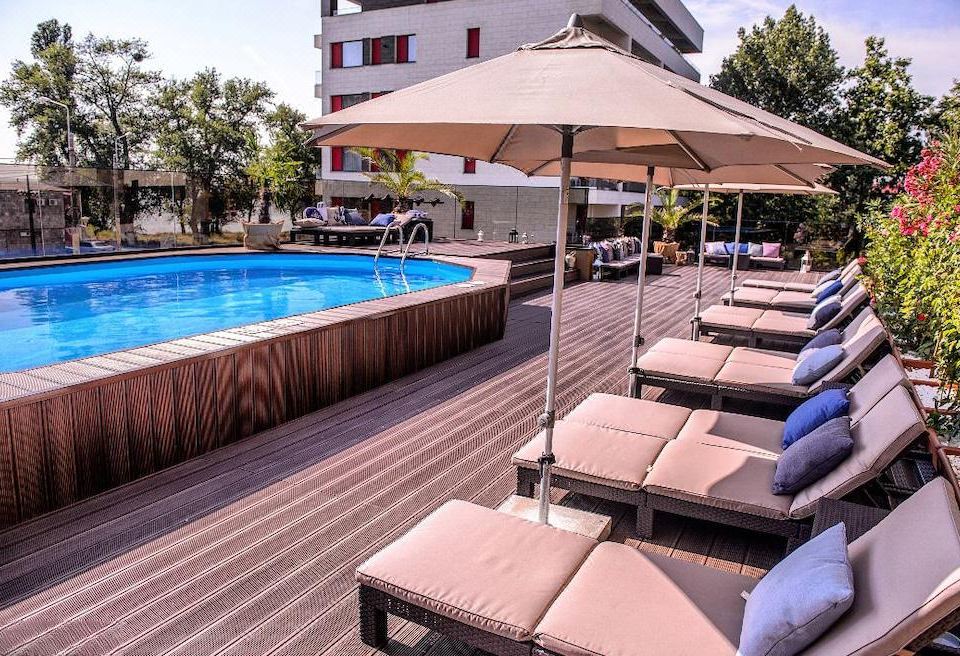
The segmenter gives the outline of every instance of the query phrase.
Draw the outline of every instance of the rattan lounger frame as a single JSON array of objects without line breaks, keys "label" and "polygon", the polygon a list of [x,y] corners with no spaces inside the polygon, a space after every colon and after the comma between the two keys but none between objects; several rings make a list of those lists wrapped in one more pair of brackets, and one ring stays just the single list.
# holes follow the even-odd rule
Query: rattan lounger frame
[{"label": "rattan lounger frame", "polygon": [[[449,638],[461,641],[471,646],[493,654],[505,656],[562,656],[528,641],[518,642],[457,621],[368,586],[361,584],[359,588],[359,631],[362,642],[378,649],[386,648],[388,641],[388,615],[392,615],[412,622]],[[814,524],[817,530],[824,530],[837,521],[844,521],[848,526],[859,527],[856,531],[848,531],[848,542],[852,541],[867,529],[881,520],[882,516],[876,509],[851,503],[828,501],[830,507],[825,509],[830,521],[816,520]],[[907,653],[914,653],[927,646],[934,640],[960,623],[960,607],[914,638],[906,649]]]}]

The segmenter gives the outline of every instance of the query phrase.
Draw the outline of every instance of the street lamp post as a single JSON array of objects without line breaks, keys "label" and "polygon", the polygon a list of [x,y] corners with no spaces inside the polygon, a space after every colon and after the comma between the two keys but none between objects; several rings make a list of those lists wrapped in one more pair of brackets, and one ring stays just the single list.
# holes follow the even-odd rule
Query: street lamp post
[{"label": "street lamp post", "polygon": [[73,135],[71,128],[71,119],[70,108],[68,104],[57,101],[45,96],[40,96],[39,101],[44,103],[58,106],[64,109],[66,113],[67,145],[68,164],[71,169],[76,167],[76,160]]}]

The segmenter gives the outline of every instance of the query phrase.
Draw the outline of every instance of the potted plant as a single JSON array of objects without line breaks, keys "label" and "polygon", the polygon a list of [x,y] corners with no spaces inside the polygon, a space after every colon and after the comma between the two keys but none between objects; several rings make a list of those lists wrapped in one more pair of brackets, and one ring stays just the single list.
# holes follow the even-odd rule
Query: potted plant
[{"label": "potted plant", "polygon": [[[676,255],[679,245],[676,241],[676,235],[679,227],[688,222],[699,220],[700,216],[695,212],[701,205],[690,202],[682,205],[679,190],[660,187],[656,189],[655,193],[660,202],[660,206],[653,209],[652,220],[663,228],[663,240],[654,242],[654,250],[658,253],[662,254],[667,261],[676,261]],[[710,224],[715,225],[711,220]]]}]

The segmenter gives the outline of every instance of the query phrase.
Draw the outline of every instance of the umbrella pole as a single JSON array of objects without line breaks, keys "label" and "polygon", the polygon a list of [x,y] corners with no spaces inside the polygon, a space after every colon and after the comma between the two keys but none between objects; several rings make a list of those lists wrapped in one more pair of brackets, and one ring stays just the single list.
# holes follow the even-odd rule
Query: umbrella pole
[{"label": "umbrella pole", "polygon": [[732,256],[732,265],[730,289],[730,305],[734,305],[734,297],[736,282],[738,275],[738,262],[742,216],[743,202],[744,194],[741,190],[738,195],[738,199],[734,246],[734,250]]},{"label": "umbrella pole", "polygon": [[647,174],[644,201],[644,210],[641,237],[641,258],[639,263],[637,297],[634,321],[633,342],[631,352],[629,394],[636,397],[638,390],[636,365],[639,355],[639,350],[644,342],[641,332],[645,282],[647,264],[648,246],[653,205],[652,196],[655,167],[649,166],[647,170]]},{"label": "umbrella pole", "polygon": [[693,326],[692,331],[692,340],[699,340],[700,336],[700,320],[703,272],[704,270],[704,256],[709,212],[708,208],[709,204],[709,185],[705,185],[703,195],[703,203],[701,223],[699,252],[696,289],[694,296],[695,302],[695,313],[692,322]]},{"label": "umbrella pole", "polygon": [[573,156],[574,132],[570,126],[562,126],[561,167],[557,220],[553,286],[545,405],[544,412],[538,420],[544,434],[544,449],[539,461],[541,483],[539,503],[539,521],[544,524],[548,523],[549,514],[550,480],[550,469],[555,460],[552,450],[552,442],[555,419],[555,405],[559,350],[560,325],[564,279],[566,239],[568,218],[571,162]]}]

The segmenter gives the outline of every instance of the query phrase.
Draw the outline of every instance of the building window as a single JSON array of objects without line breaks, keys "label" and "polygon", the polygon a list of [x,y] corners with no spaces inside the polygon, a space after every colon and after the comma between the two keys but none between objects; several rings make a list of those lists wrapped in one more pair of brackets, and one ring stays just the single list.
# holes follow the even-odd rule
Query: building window
[{"label": "building window", "polygon": [[363,40],[341,42],[342,58],[342,67],[345,68],[362,66],[364,62],[364,45]]},{"label": "building window", "polygon": [[416,52],[417,46],[416,35],[401,35],[396,37],[396,63],[409,63],[416,62]]},{"label": "building window", "polygon": [[371,43],[370,52],[371,56],[370,63],[372,65],[380,65],[382,62],[382,38],[372,38]]},{"label": "building window", "polygon": [[468,230],[474,230],[474,224],[475,210],[474,201],[463,201],[461,207],[461,229]]},{"label": "building window", "polygon": [[335,172],[361,172],[363,169],[363,161],[360,155],[355,151],[346,147],[340,146],[331,147],[331,170]]},{"label": "building window", "polygon": [[344,155],[345,149],[341,146],[331,147],[331,171],[343,171],[344,161]]},{"label": "building window", "polygon": [[363,93],[359,94],[331,95],[331,112],[336,112],[354,105],[369,99],[373,96],[369,93]]},{"label": "building window", "polygon": [[473,158],[464,158],[463,163],[463,173],[468,174],[476,174],[476,160]]},{"label": "building window", "polygon": [[331,43],[331,68],[343,68],[343,46],[342,42]]},{"label": "building window", "polygon": [[480,55],[480,28],[467,28],[467,39],[466,58],[478,58]]}]

